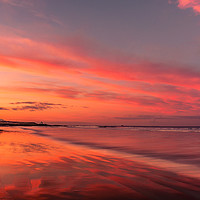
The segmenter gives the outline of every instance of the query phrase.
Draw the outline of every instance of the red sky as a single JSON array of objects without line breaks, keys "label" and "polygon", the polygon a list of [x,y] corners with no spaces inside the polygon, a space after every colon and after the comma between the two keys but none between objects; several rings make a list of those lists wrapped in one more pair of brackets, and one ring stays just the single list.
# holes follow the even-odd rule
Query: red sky
[{"label": "red sky", "polygon": [[5,120],[38,121],[62,123],[67,122],[93,124],[158,125],[199,125],[200,119],[200,72],[199,68],[200,36],[200,2],[196,0],[165,1],[151,0],[147,4],[145,0],[127,1],[84,1],[74,0],[76,1],[30,0],[0,0],[0,111],[0,118]]}]

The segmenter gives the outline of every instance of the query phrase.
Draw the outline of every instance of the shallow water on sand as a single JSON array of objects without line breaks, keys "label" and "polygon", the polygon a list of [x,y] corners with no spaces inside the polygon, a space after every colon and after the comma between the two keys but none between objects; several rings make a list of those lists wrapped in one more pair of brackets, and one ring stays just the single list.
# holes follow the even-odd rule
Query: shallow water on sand
[{"label": "shallow water on sand", "polygon": [[0,199],[90,199],[160,199],[182,199],[187,200],[200,199],[200,134],[198,130],[187,130],[183,129],[173,130],[145,128],[137,129],[129,128],[77,128],[55,127],[3,127],[4,131],[0,131]]}]

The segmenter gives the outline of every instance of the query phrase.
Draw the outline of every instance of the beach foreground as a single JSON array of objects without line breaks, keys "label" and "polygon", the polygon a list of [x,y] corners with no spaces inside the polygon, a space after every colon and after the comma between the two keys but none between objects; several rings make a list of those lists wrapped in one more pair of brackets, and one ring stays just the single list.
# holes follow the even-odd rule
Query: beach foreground
[{"label": "beach foreground", "polygon": [[[112,146],[116,141],[110,142],[110,148],[108,148],[108,143],[103,145],[98,137],[99,143],[92,143],[91,140],[87,142],[80,138],[79,143],[77,141],[79,135],[85,133],[85,138],[89,138],[89,133],[93,132],[94,135],[93,140],[100,130],[92,129],[64,129],[42,127],[30,129],[21,127],[3,127],[0,133],[0,199],[63,199],[121,199],[134,199],[142,200],[151,199],[166,200],[170,199],[183,200],[191,200],[200,199],[200,181],[198,171],[199,167],[197,159],[190,160],[177,157],[178,162],[168,159],[165,155],[159,165],[158,150],[154,150],[154,159],[151,151],[151,158],[148,158],[145,148],[142,155],[137,147],[137,155],[133,154],[133,149],[129,148],[127,141],[122,141],[126,136],[130,142],[129,135],[121,137],[122,144],[127,143],[128,148],[119,147],[118,149]],[[102,133],[102,137],[105,137],[106,129]],[[76,136],[76,142],[74,134],[66,134],[73,131]],[[164,155],[161,147],[160,149],[161,155]],[[170,169],[170,163],[175,163],[173,164]],[[194,168],[185,169],[189,166]],[[117,137],[120,139],[118,131]],[[150,149],[150,144],[146,144]]]}]

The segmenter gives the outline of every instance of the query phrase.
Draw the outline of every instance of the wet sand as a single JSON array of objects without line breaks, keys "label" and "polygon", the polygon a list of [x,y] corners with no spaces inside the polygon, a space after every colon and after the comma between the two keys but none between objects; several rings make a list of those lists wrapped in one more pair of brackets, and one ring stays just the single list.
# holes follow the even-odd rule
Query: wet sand
[{"label": "wet sand", "polygon": [[49,137],[45,137],[34,134],[29,130],[25,130],[16,128],[8,128],[4,131],[0,132],[0,199],[14,199],[19,200],[28,199],[32,200],[41,199],[50,199],[55,200],[65,199],[74,200],[103,199],[124,200],[128,199],[145,200],[150,199],[157,200],[195,200],[200,199],[200,179],[169,171],[159,166],[151,165],[145,161],[141,162],[113,152],[108,150],[94,149],[87,146],[82,146],[54,140]]}]

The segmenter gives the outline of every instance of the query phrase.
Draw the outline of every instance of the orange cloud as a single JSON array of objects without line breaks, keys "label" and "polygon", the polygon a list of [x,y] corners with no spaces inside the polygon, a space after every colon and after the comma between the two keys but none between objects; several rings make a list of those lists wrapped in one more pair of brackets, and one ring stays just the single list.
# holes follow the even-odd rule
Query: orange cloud
[{"label": "orange cloud", "polygon": [[[200,85],[200,73],[197,69],[186,66],[179,66],[178,64],[160,63],[156,63],[145,60],[125,57],[120,55],[116,56],[114,52],[108,52],[103,50],[96,44],[89,43],[78,40],[67,43],[54,41],[54,45],[50,42],[43,42],[20,36],[12,35],[0,34],[0,64],[1,68],[9,71],[22,73],[20,82],[12,87],[9,84],[0,89],[2,91],[1,96],[6,99],[9,97],[17,100],[14,101],[29,101],[32,99],[39,102],[50,100],[55,103],[82,105],[83,103],[92,107],[92,113],[97,116],[102,113],[106,112],[103,108],[105,105],[109,105],[106,115],[109,116],[115,115],[109,110],[113,109],[114,113],[118,115],[116,110],[119,109],[121,113],[127,114],[129,112],[143,111],[147,112],[172,113],[184,112],[188,114],[196,114],[200,107],[198,98],[200,93],[199,89]],[[35,110],[44,110],[44,113],[50,113],[50,109],[44,109],[41,106],[37,107],[29,106],[15,107],[16,113],[28,113],[30,109]],[[35,79],[28,79],[24,76],[33,76]],[[2,112],[13,112],[13,109]],[[61,108],[57,108],[61,113],[63,112]],[[10,106],[5,104],[2,108]],[[83,112],[84,117],[88,111]],[[12,77],[9,82],[13,82]],[[70,117],[74,117],[72,112]],[[18,93],[21,94],[19,99]]]},{"label": "orange cloud", "polygon": [[191,8],[193,9],[195,13],[200,14],[200,1],[198,0],[179,0],[178,3],[179,8],[184,9]]},{"label": "orange cloud", "polygon": [[[59,44],[54,44],[35,41],[29,38],[0,36],[0,60],[1,67],[12,68],[43,76],[66,77],[66,74],[77,77],[76,82],[80,80],[80,75],[88,74],[92,77],[103,78],[109,79],[113,81],[121,80],[128,81],[140,81],[150,83],[174,84],[180,86],[186,86],[194,88],[199,88],[199,81],[200,73],[199,71],[182,66],[160,63],[156,63],[145,61],[132,59],[127,62],[126,58],[120,59],[120,61],[112,59],[115,55],[110,53],[108,58],[103,55],[96,55],[94,49],[97,48],[89,44],[91,51],[88,51],[88,47],[82,42],[74,44],[67,44],[63,46]],[[190,84],[185,84],[186,77],[189,80]]]},{"label": "orange cloud", "polygon": [[[76,88],[70,88],[57,85],[52,86],[50,85],[41,85],[41,88],[38,83],[37,87],[24,87],[0,88],[2,91],[6,90],[11,92],[16,91],[26,94],[30,94],[39,96],[43,95],[51,99],[57,98],[59,103],[62,99],[67,102],[69,101],[78,102],[86,101],[91,102],[90,105],[94,105],[97,103],[105,104],[113,103],[121,107],[125,105],[135,109],[136,107],[141,110],[158,110],[163,113],[170,112],[177,112],[182,111],[186,112],[191,111],[199,111],[200,104],[199,103],[199,98],[200,90],[184,90],[184,88],[179,88],[175,86],[165,85],[148,85],[146,84],[137,86],[137,90],[141,93],[140,94],[134,93],[132,90],[132,93],[125,91],[126,87],[123,88],[125,89],[120,91],[100,90],[94,90],[90,91]],[[29,109],[32,107],[24,107]],[[143,94],[147,91],[148,94]],[[132,89],[134,90],[135,85]],[[184,95],[185,99],[182,98]]]}]

